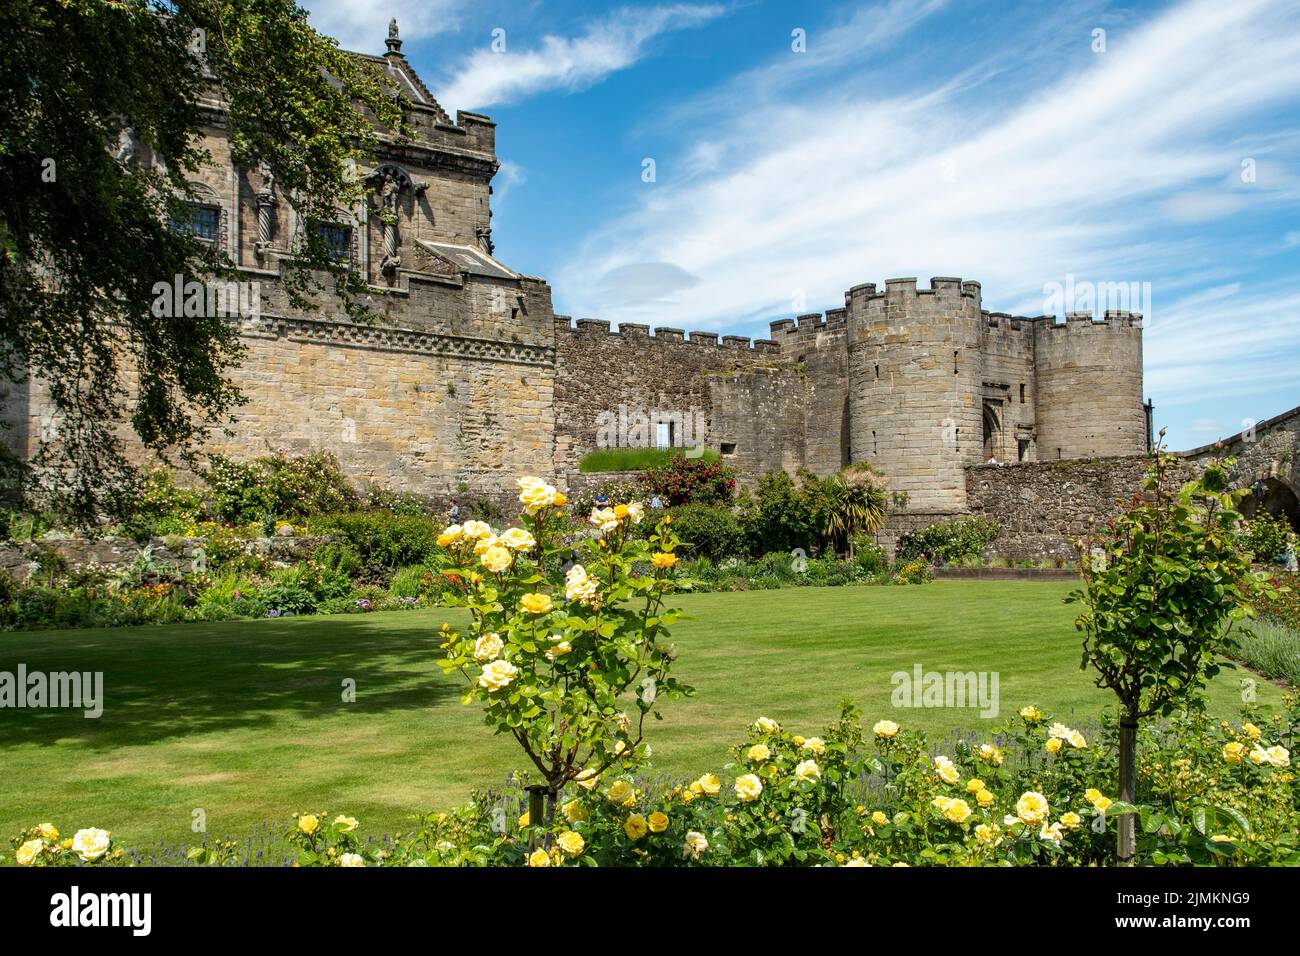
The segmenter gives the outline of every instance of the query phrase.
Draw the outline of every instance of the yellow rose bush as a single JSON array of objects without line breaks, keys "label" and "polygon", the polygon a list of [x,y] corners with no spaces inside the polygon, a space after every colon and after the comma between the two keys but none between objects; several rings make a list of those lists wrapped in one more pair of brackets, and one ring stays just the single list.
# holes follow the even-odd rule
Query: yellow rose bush
[{"label": "yellow rose bush", "polygon": [[94,827],[85,828],[61,835],[59,830],[53,823],[41,823],[23,830],[10,841],[15,848],[14,860],[19,866],[30,867],[73,866],[108,866],[129,865],[132,861],[112,838],[110,831]]},{"label": "yellow rose bush", "polygon": [[[679,586],[676,551],[680,545],[667,516],[651,529],[640,501],[594,509],[586,516],[569,516],[566,495],[538,478],[519,478],[520,526],[497,530],[478,520],[448,527],[438,538],[440,574],[471,583],[466,593],[445,597],[446,606],[465,606],[473,619],[467,631],[443,630],[441,667],[465,677],[464,702],[482,705],[487,725],[516,739],[550,797],[547,818],[554,817],[555,797],[566,784],[579,779],[599,781],[636,765],[645,755],[645,718],[658,715],[659,702],[691,692],[669,674],[676,652],[667,639],[678,614],[666,601]],[[559,563],[576,552],[577,560]]]}]

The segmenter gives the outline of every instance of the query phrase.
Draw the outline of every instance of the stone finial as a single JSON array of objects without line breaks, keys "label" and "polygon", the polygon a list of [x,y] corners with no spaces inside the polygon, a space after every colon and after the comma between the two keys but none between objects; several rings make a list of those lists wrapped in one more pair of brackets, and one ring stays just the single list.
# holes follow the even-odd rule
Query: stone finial
[{"label": "stone finial", "polygon": [[389,53],[400,54],[402,43],[399,33],[397,22],[395,18],[390,20],[386,42]]}]

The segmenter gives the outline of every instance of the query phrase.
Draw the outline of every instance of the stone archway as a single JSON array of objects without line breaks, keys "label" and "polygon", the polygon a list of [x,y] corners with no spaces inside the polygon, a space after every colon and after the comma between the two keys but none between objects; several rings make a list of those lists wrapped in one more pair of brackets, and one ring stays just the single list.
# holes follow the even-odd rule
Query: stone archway
[{"label": "stone archway", "polygon": [[1258,480],[1251,487],[1251,494],[1242,501],[1241,511],[1247,518],[1263,513],[1285,518],[1293,529],[1300,533],[1300,497],[1288,482],[1276,477],[1269,477]]}]

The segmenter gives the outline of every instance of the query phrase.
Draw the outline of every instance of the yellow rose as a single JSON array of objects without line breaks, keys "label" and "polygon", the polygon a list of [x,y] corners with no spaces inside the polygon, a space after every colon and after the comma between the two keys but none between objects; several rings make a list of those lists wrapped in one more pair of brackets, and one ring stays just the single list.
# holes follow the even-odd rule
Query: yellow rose
[{"label": "yellow rose", "polygon": [[1036,723],[1042,720],[1043,716],[1037,707],[1030,705],[1020,710],[1020,716],[1028,722],[1032,723]]},{"label": "yellow rose", "polygon": [[43,847],[43,841],[39,838],[34,838],[23,843],[17,850],[15,854],[15,858],[18,863],[23,866],[29,866],[33,865],[40,853]]},{"label": "yellow rose", "polygon": [[582,836],[578,833],[567,829],[556,837],[556,844],[566,855],[572,858],[581,854],[586,845]]},{"label": "yellow rose", "polygon": [[678,557],[674,553],[664,552],[656,552],[651,557],[651,565],[657,569],[668,569],[674,567],[678,561]]},{"label": "yellow rose", "polygon": [[978,753],[981,759],[994,766],[1001,766],[1004,760],[1004,755],[1000,748],[989,744],[984,744],[979,747]]},{"label": "yellow rose", "polygon": [[539,848],[531,853],[527,859],[527,867],[550,867],[550,857],[544,849]]},{"label": "yellow rose", "polygon": [[742,802],[751,802],[757,799],[763,790],[763,785],[757,776],[753,774],[745,774],[735,780],[734,791]]},{"label": "yellow rose", "polygon": [[339,814],[333,821],[335,827],[342,832],[354,832],[358,826],[358,821],[354,818]]},{"label": "yellow rose", "polygon": [[520,489],[519,501],[525,506],[525,511],[532,516],[544,508],[554,505],[559,494],[554,487],[538,478],[525,476],[516,480],[516,484]]},{"label": "yellow rose", "polygon": [[705,795],[712,796],[719,795],[722,785],[720,778],[714,774],[707,774],[700,777],[692,786],[693,788],[698,785],[699,791]]},{"label": "yellow rose", "polygon": [[497,539],[499,545],[512,551],[527,551],[533,549],[536,545],[536,541],[528,531],[518,528],[511,528],[501,533]]},{"label": "yellow rose", "polygon": [[1030,824],[1043,823],[1047,818],[1049,811],[1048,801],[1042,794],[1035,791],[1026,791],[1016,803],[1016,812],[1019,819],[1024,822]]},{"label": "yellow rose", "polygon": [[754,724],[754,729],[760,733],[768,735],[778,732],[780,728],[778,722],[766,717],[759,717]]},{"label": "yellow rose", "polygon": [[994,794],[987,789],[982,789],[975,794],[978,804],[983,808],[988,808],[994,803],[995,799]]},{"label": "yellow rose", "polygon": [[308,814],[300,817],[298,821],[298,829],[303,833],[307,835],[313,835],[319,828],[319,821],[316,816]]},{"label": "yellow rose", "polygon": [[1096,810],[1105,812],[1104,811],[1112,805],[1112,801],[1108,798],[1104,796],[1100,796],[1093,804]]},{"label": "yellow rose", "polygon": [[83,862],[92,862],[102,857],[108,852],[110,845],[110,834],[106,831],[96,828],[85,828],[77,832],[72,839],[72,849]]},{"label": "yellow rose", "polygon": [[980,780],[976,778],[971,778],[966,785],[966,789],[968,793],[975,794],[982,790],[986,789],[985,784]]},{"label": "yellow rose", "polygon": [[59,837],[59,831],[50,823],[43,823],[36,826],[34,830],[40,837],[51,842],[56,842]]},{"label": "yellow rose", "polygon": [[481,664],[485,664],[497,658],[504,649],[504,642],[496,632],[480,636],[475,642],[473,654],[476,661]]},{"label": "yellow rose", "polygon": [[440,534],[436,540],[437,545],[444,548],[452,544],[461,539],[463,532],[462,526],[458,524],[452,524],[445,529]]},{"label": "yellow rose", "polygon": [[486,551],[497,545],[497,539],[496,534],[489,534],[478,539],[473,546],[473,553],[479,556],[483,555]]},{"label": "yellow rose", "polygon": [[1241,764],[1245,749],[1242,743],[1234,741],[1225,745],[1222,752],[1224,760],[1231,764]]},{"label": "yellow rose", "polygon": [[520,815],[517,821],[518,828],[522,830],[526,828],[530,825],[530,815],[527,811]]},{"label": "yellow rose", "polygon": [[1046,749],[1048,753],[1056,754],[1062,749],[1062,741],[1058,738],[1051,738],[1046,743]]},{"label": "yellow rose", "polygon": [[630,799],[635,799],[635,792],[631,785],[623,780],[616,780],[610,787],[606,794],[609,801],[617,805],[623,805]]},{"label": "yellow rose", "polygon": [[598,773],[593,769],[587,768],[578,773],[574,781],[581,787],[587,790],[592,790],[596,785],[598,781]]},{"label": "yellow rose", "polygon": [[618,504],[613,507],[614,516],[621,520],[627,518],[629,513],[627,504]]},{"label": "yellow rose", "polygon": [[1067,829],[1073,829],[1079,826],[1083,819],[1078,814],[1071,811],[1063,814],[1060,819],[1060,825]]},{"label": "yellow rose", "polygon": [[550,612],[552,608],[552,600],[549,595],[542,593],[530,593],[522,596],[519,603],[521,608],[528,613],[541,615]]},{"label": "yellow rose", "polygon": [[485,522],[477,520],[471,520],[465,522],[462,527],[462,535],[467,538],[476,539],[481,539],[489,537],[492,533],[489,525]]},{"label": "yellow rose", "polygon": [[644,837],[647,831],[647,824],[645,818],[639,814],[630,814],[626,820],[624,826],[624,831],[629,838],[635,841]]},{"label": "yellow rose", "polygon": [[795,769],[795,775],[798,780],[802,782],[820,779],[820,769],[818,765],[815,761],[810,759],[800,762]]},{"label": "yellow rose", "polygon": [[877,810],[872,813],[871,818],[873,823],[878,826],[884,826],[888,821],[888,816],[882,811]]},{"label": "yellow rose", "polygon": [[486,665],[479,677],[478,684],[491,692],[495,692],[509,685],[518,676],[518,670],[516,666],[505,660],[495,660]]},{"label": "yellow rose", "polygon": [[481,565],[494,573],[502,573],[509,568],[513,560],[511,552],[504,547],[494,545],[486,549],[480,557]]},{"label": "yellow rose", "polygon": [[933,758],[933,764],[935,772],[945,783],[952,784],[958,783],[960,779],[960,774],[952,763],[950,759],[945,756],[941,755]]},{"label": "yellow rose", "polygon": [[1248,722],[1243,724],[1242,731],[1247,737],[1253,740],[1259,740],[1262,735],[1261,729],[1252,723]]},{"label": "yellow rose", "polygon": [[1278,767],[1286,767],[1290,765],[1290,752],[1286,748],[1279,745],[1268,747],[1266,752],[1272,765]]},{"label": "yellow rose", "polygon": [[968,804],[963,799],[953,799],[947,801],[942,811],[945,818],[952,822],[960,824],[964,822],[970,817],[973,812]]},{"label": "yellow rose", "polygon": [[566,819],[571,823],[576,823],[584,821],[589,818],[589,811],[576,800],[571,800],[562,805],[562,812]]},{"label": "yellow rose", "polygon": [[898,724],[889,720],[881,720],[874,725],[873,732],[879,738],[887,739],[895,737],[900,729]]},{"label": "yellow rose", "polygon": [[750,747],[747,753],[747,759],[753,762],[761,762],[767,760],[771,755],[770,749],[765,745],[760,743]]},{"label": "yellow rose", "polygon": [[570,653],[573,649],[569,641],[561,640],[551,648],[546,651],[545,655],[548,660],[554,661]]},{"label": "yellow rose", "polygon": [[995,828],[985,823],[981,823],[976,827],[974,831],[978,841],[983,844],[993,843],[997,836],[997,832]]},{"label": "yellow rose", "polygon": [[347,867],[352,868],[365,866],[364,859],[358,854],[349,852],[341,855],[338,860],[339,867]]},{"label": "yellow rose", "polygon": [[648,824],[650,831],[654,833],[663,833],[668,827],[670,822],[667,815],[659,811],[655,811],[649,815]]},{"label": "yellow rose", "polygon": [[824,742],[821,738],[813,737],[801,743],[801,748],[809,751],[816,755],[821,755],[825,753],[826,747]]},{"label": "yellow rose", "polygon": [[690,831],[686,834],[685,843],[685,853],[693,859],[697,858],[706,851],[709,845],[706,837],[701,833],[697,831]]}]

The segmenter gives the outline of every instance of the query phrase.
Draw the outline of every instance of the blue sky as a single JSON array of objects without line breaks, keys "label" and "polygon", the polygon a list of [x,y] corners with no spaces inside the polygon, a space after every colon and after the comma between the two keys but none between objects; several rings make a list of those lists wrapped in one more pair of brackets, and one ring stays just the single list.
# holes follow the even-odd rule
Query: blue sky
[{"label": "blue sky", "polygon": [[[487,112],[499,125],[494,231],[499,257],[514,269],[549,280],[558,313],[765,337],[769,320],[839,306],[851,285],[899,276],[959,276],[982,281],[985,309],[1033,315],[1050,311],[1050,284],[1133,288],[1131,307],[1146,313],[1146,390],[1174,448],[1202,444],[1300,404],[1300,4],[1295,0],[1197,0],[1119,5],[1095,2],[993,3],[924,0],[869,3],[709,2],[614,4],[477,0],[306,0],[315,25],[351,49],[381,53],[388,19],[397,16],[408,57],[446,108]],[[654,160],[654,182],[642,178],[646,159]]]}]

